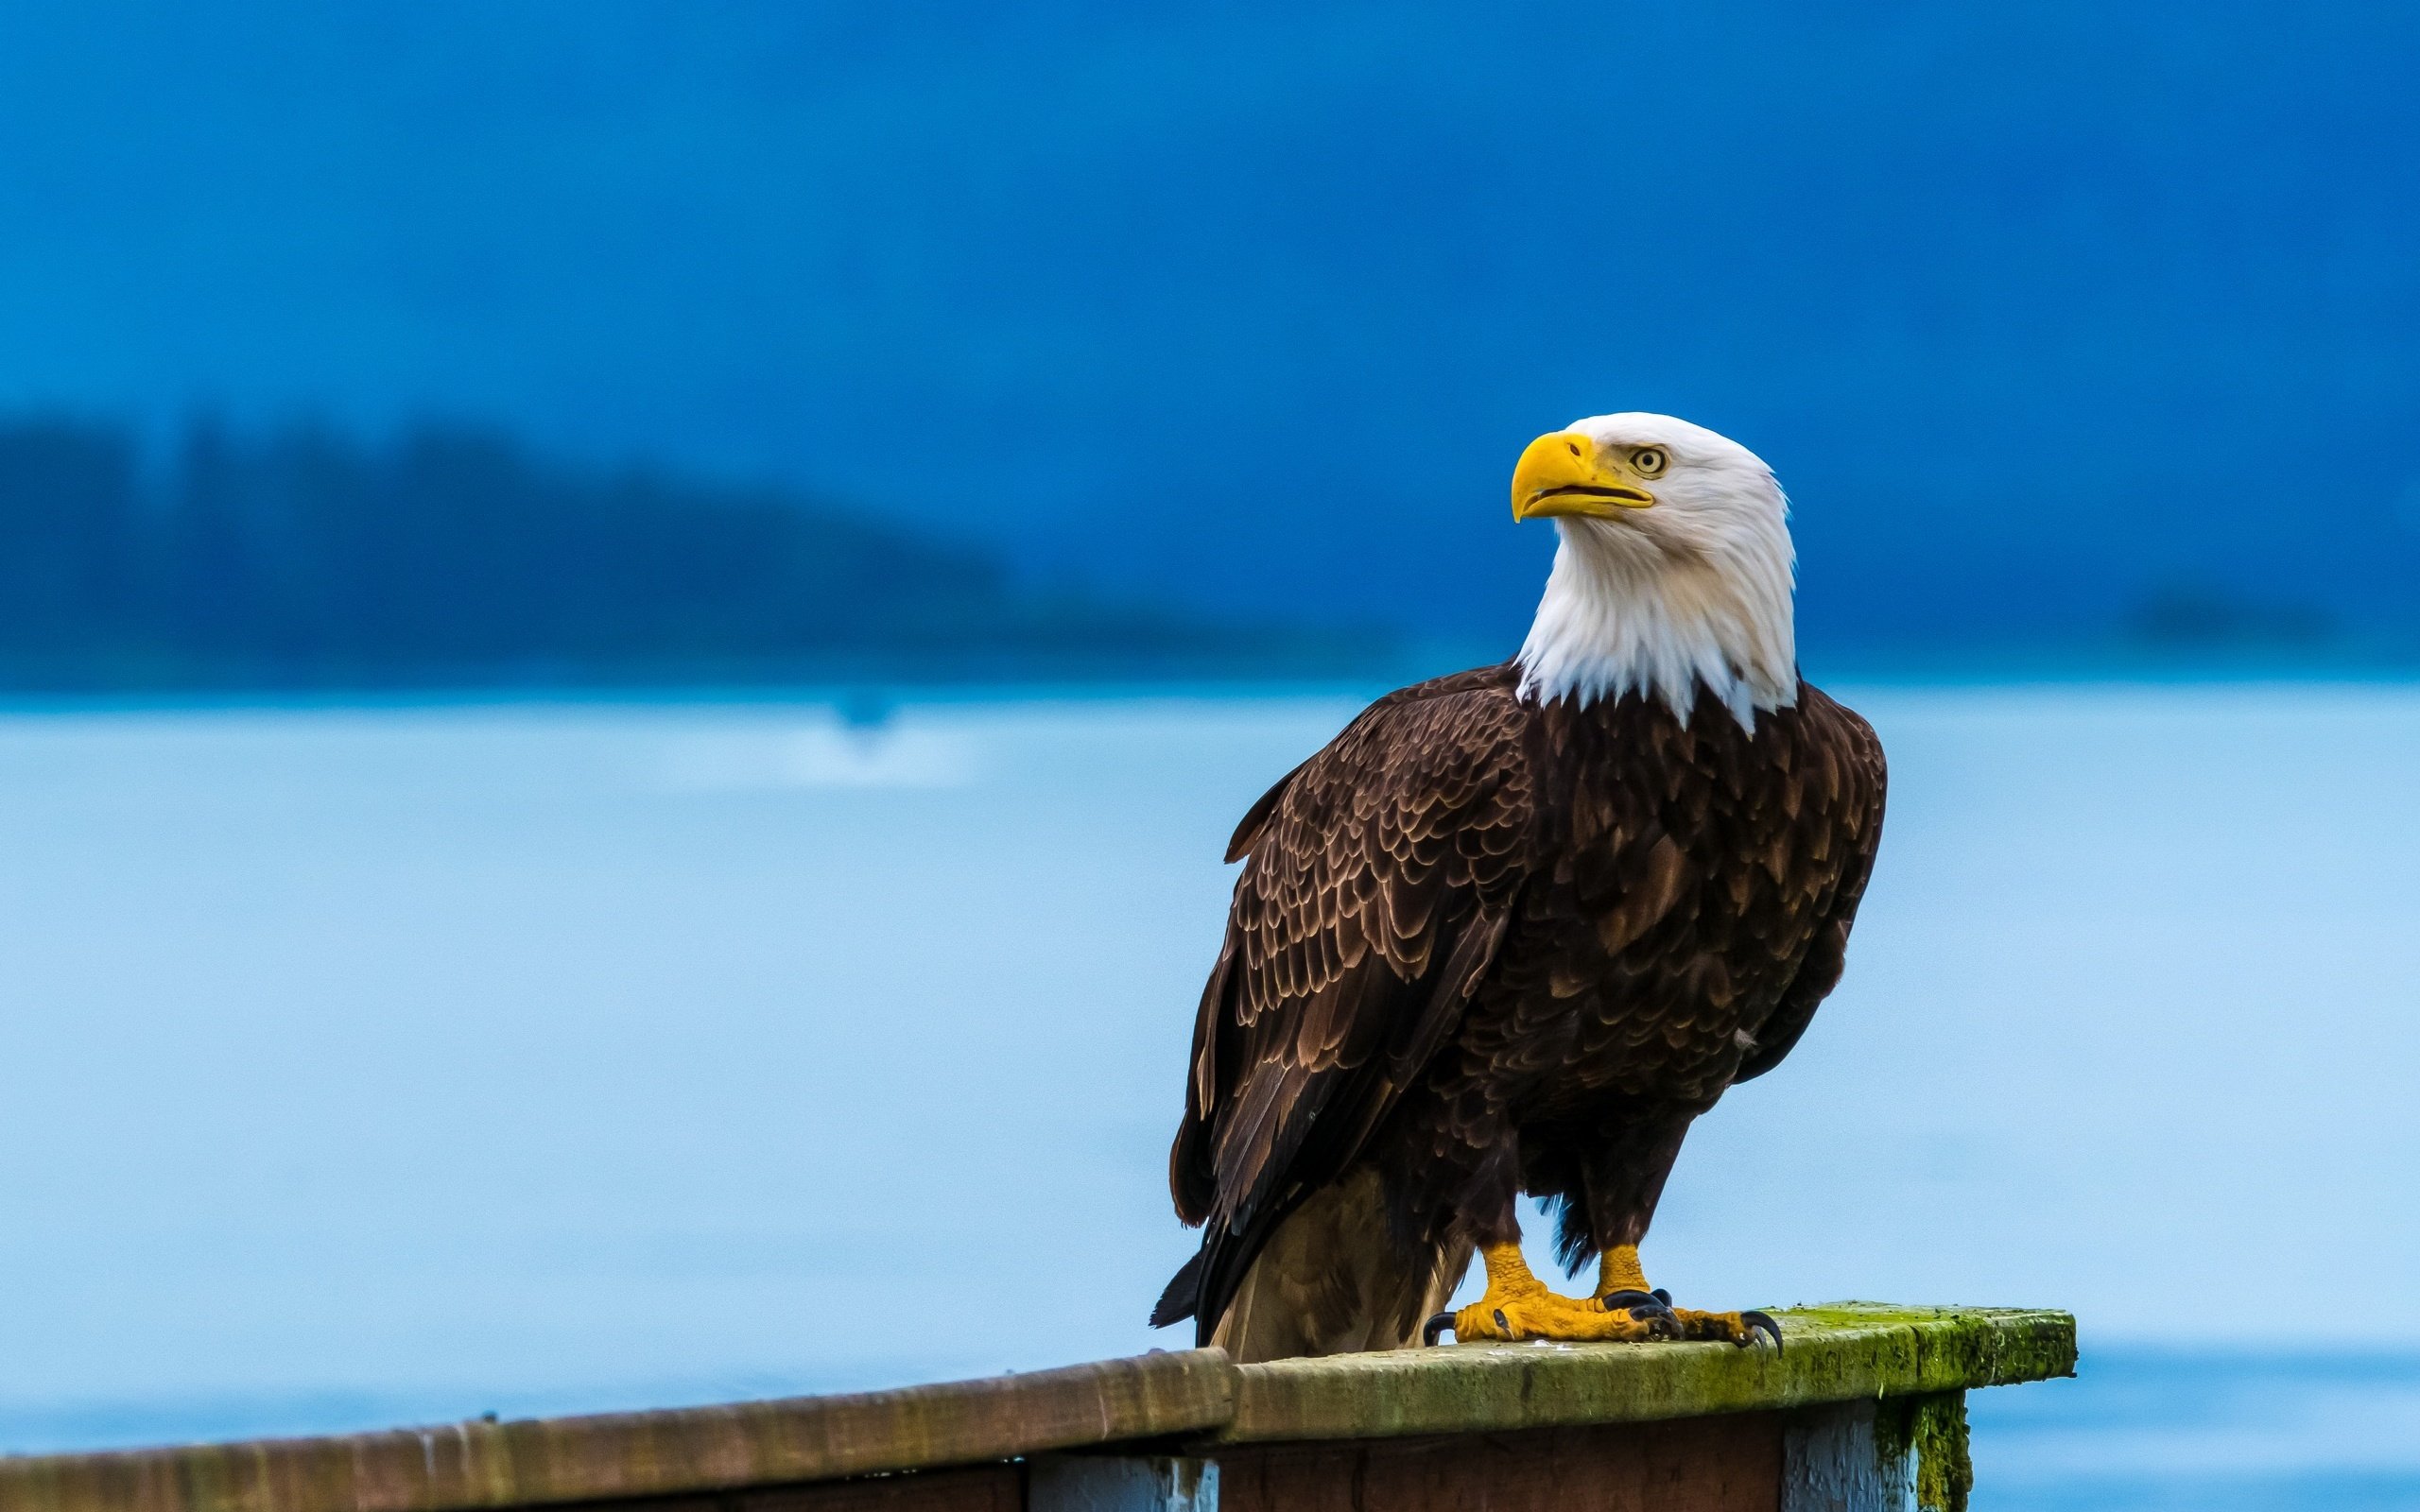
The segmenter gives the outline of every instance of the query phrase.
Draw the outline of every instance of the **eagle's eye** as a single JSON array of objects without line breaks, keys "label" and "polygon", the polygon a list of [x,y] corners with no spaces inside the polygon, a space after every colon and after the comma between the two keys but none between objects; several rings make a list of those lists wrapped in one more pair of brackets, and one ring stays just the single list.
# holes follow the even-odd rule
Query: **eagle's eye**
[{"label": "eagle's eye", "polygon": [[1668,464],[1668,455],[1662,448],[1651,446],[1639,448],[1632,455],[1632,466],[1641,476],[1651,478],[1656,477],[1665,472]]}]

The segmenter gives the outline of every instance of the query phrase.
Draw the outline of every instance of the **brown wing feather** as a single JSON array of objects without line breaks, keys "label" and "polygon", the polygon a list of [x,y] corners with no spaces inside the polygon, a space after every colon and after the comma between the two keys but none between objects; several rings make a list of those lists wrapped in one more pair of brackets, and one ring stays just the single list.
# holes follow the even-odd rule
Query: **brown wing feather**
[{"label": "brown wing feather", "polygon": [[1205,1338],[1275,1223],[1308,1193],[1340,1177],[1401,1092],[1445,1040],[1488,968],[1520,882],[1533,819],[1525,713],[1507,669],[1493,668],[1407,689],[1377,703],[1256,804],[1236,834],[1245,855],[1223,946],[1199,1006],[1185,1115],[1171,1152],[1171,1185],[1181,1217],[1208,1226],[1188,1299],[1174,1286],[1160,1314],[1191,1300]]},{"label": "brown wing feather", "polygon": [[[1763,1074],[1780,1063],[1807,1028],[1819,1005],[1841,978],[1850,932],[1873,868],[1882,832],[1888,773],[1880,742],[1866,720],[1811,686],[1802,686],[1802,741],[1820,750],[1823,759],[1806,763],[1815,780],[1785,788],[1792,823],[1783,837],[1810,862],[1824,862],[1830,846],[1844,838],[1851,850],[1824,905],[1820,924],[1790,984],[1758,1032],[1756,1046],[1742,1062],[1734,1082]],[[1822,876],[1824,868],[1800,868],[1810,876]]]}]

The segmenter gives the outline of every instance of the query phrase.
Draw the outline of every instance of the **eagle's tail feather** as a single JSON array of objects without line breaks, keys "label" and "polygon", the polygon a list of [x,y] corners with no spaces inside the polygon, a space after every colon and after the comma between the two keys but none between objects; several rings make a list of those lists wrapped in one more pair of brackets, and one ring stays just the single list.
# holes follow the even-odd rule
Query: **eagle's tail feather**
[{"label": "eagle's tail feather", "polygon": [[1279,1224],[1218,1317],[1199,1320],[1211,1325],[1206,1341],[1223,1349],[1236,1363],[1403,1348],[1416,1342],[1423,1321],[1444,1304],[1472,1260],[1468,1243],[1409,1255],[1390,1240],[1383,1215],[1381,1183],[1374,1170],[1365,1168],[1315,1194]]},{"label": "eagle's tail feather", "polygon": [[1205,1246],[1187,1260],[1167,1284],[1151,1313],[1149,1326],[1154,1328],[1167,1327],[1196,1314],[1199,1305],[1201,1280],[1207,1250]]}]

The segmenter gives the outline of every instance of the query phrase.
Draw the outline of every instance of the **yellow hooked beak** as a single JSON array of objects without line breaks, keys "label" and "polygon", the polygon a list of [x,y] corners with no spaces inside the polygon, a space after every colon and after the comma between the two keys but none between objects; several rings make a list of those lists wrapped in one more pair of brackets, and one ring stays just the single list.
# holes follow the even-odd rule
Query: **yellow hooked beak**
[{"label": "yellow hooked beak", "polygon": [[1594,438],[1576,432],[1560,432],[1540,437],[1528,445],[1516,465],[1512,486],[1512,508],[1515,521],[1571,515],[1607,518],[1653,506],[1655,498],[1601,455]]}]

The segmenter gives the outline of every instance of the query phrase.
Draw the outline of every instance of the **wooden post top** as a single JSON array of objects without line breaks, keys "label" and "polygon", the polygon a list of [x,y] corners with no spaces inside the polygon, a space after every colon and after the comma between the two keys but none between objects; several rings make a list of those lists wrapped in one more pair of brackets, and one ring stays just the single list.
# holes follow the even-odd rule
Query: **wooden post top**
[{"label": "wooden post top", "polygon": [[1294,1360],[1240,1367],[1235,1414],[1214,1435],[1223,1442],[1347,1438],[1478,1432],[1693,1418],[2008,1384],[2071,1374],[2077,1353],[2072,1315],[2039,1310],[1899,1307],[1843,1303],[1774,1312],[1785,1334],[1785,1350],[1727,1345],[1476,1345]]},{"label": "wooden post top", "polygon": [[644,1413],[449,1425],[338,1436],[0,1459],[0,1512],[451,1512],[692,1493],[1013,1459],[1048,1451],[1133,1442],[1216,1444],[1427,1435],[1681,1418],[1976,1388],[2071,1374],[2076,1349],[2073,1317],[2054,1311],[1838,1304],[1776,1312],[1788,1342],[1785,1353],[1717,1344],[1475,1345],[1235,1366],[1216,1349],[1160,1353],[1047,1371],[897,1390]]}]

